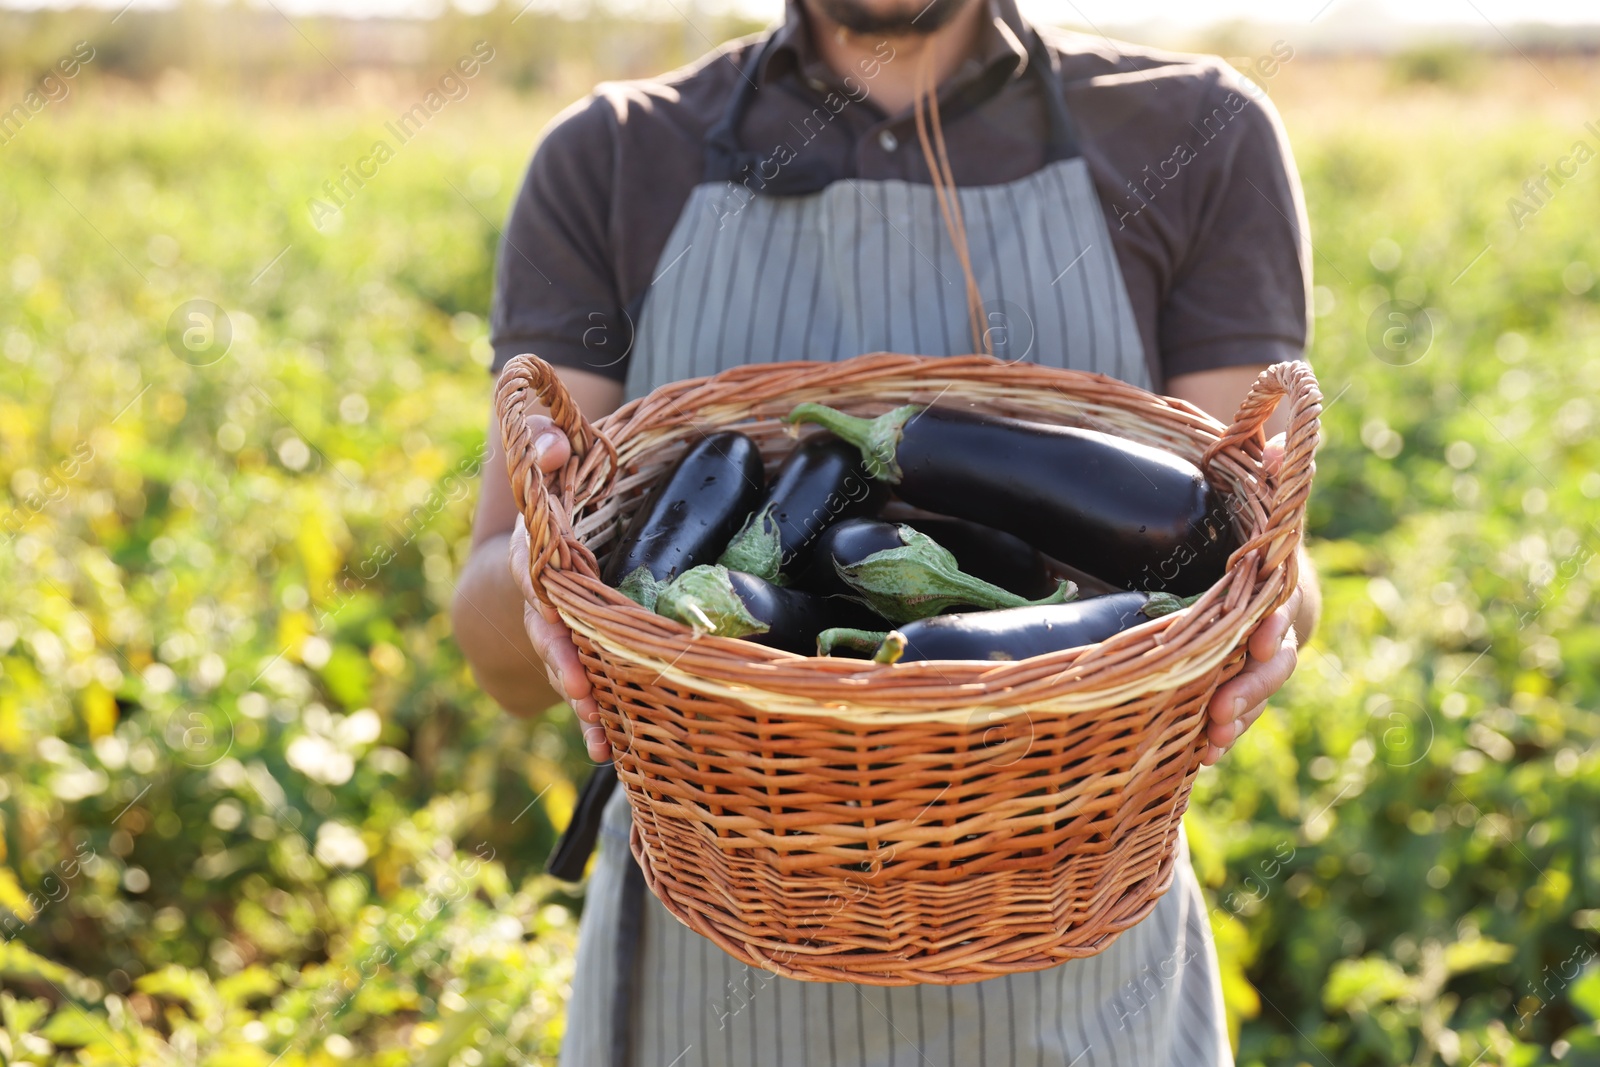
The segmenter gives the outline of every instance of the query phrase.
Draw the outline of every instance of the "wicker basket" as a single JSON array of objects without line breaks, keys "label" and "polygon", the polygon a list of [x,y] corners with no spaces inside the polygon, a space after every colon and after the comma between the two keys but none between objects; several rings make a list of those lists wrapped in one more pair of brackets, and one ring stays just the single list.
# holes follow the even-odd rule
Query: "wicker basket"
[{"label": "wicker basket", "polygon": [[[1172,880],[1178,827],[1204,747],[1205,705],[1216,687],[1241,669],[1249,632],[1292,592],[1322,398],[1305,363],[1281,363],[1262,373],[1229,429],[1192,406],[1101,376],[974,357],[931,358],[877,353],[841,362],[751,365],[663,387],[591,425],[579,413],[549,366],[531,355],[514,358],[499,379],[498,407],[514,495],[529,527],[532,586],[572,628],[633,813],[632,849],[652,890],[672,914],[741,961],[792,978],[887,985],[968,982],[1093,954],[1149,913]],[[819,401],[863,416],[941,397],[995,413],[1104,429],[1172,450],[1201,464],[1230,500],[1241,542],[1222,579],[1191,607],[1091,646],[1011,663],[922,662],[882,666],[855,660],[802,657],[733,639],[698,635],[631,602],[598,580],[599,562],[648,488],[703,431],[734,427],[757,440],[771,469],[797,442],[780,418],[801,401]],[[542,402],[573,441],[573,459],[548,479],[536,472],[526,420]],[[1283,397],[1292,403],[1285,460],[1276,478],[1261,473],[1262,426]]]}]

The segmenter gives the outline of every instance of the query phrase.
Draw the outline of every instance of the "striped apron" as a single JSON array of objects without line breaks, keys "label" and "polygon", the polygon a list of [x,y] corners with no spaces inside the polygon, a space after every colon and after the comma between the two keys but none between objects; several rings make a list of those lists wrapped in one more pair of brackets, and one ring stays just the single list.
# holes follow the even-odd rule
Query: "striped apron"
[{"label": "striped apron", "polygon": [[[1203,901],[1180,836],[1176,881],[1147,918],[1098,955],[1046,970],[955,986],[879,987],[795,981],[745,966],[675,920],[647,890],[629,850],[630,812],[619,790],[601,808],[598,858],[587,894],[560,1067],[1207,1067],[1231,1064],[1219,980]],[[797,195],[769,195],[776,183],[749,179],[759,158],[740,149],[736,130],[753,93],[758,51],[720,123],[708,134],[706,179],[694,189],[669,238],[640,314],[625,387],[630,400],[662,384],[752,362],[843,358],[880,350],[935,355],[964,354],[973,348],[963,274],[943,225],[932,187],[897,181],[840,180]],[[1152,378],[1099,202],[1067,116],[1051,55],[1031,33],[1029,70],[1044,80],[1052,109],[1046,166],[1015,183],[958,190],[989,337],[997,357],[1100,372],[1149,388]]]}]

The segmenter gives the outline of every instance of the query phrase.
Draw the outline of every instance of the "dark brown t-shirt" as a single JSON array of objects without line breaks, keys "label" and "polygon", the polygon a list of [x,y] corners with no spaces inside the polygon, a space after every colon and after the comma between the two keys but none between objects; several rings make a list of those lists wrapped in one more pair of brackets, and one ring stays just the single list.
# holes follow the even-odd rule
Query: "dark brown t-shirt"
[{"label": "dark brown t-shirt", "polygon": [[[1261,90],[1216,58],[1153,51],[1092,36],[1035,30],[1022,22],[1010,0],[990,0],[994,16],[975,55],[941,88],[947,148],[957,185],[990,185],[1019,180],[1045,164],[1046,113],[1041,80],[1028,73],[1027,35],[1039,31],[1056,65],[1064,100],[1099,198],[1156,383],[1197,370],[1300,358],[1307,342],[1310,252],[1299,180],[1277,115]],[[635,323],[671,230],[704,169],[704,137],[720,117],[766,35],[729,43],[688,68],[651,80],[604,84],[557,118],[543,136],[513,207],[500,253],[491,335],[496,372],[512,355],[532,351],[550,362],[624,379]],[[759,89],[739,132],[743,148],[782,160],[786,149],[825,168],[828,179],[930,181],[910,113],[887,117],[872,100],[870,64],[842,79],[816,59],[799,6],[791,0],[788,18],[754,80]],[[893,46],[883,43],[877,54],[894,63]]]}]

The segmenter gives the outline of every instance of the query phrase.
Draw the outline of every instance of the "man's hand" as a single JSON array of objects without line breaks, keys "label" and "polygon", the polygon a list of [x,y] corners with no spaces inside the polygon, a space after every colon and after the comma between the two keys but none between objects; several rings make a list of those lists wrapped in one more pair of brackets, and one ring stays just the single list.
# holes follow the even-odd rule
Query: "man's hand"
[{"label": "man's hand", "polygon": [[[569,629],[552,607],[539,599],[534,591],[529,570],[530,542],[524,518],[518,514],[509,547],[510,569],[524,600],[524,627],[535,650],[543,662],[551,686],[568,701],[584,725],[584,736],[590,758],[598,763],[610,759],[610,749],[599,721],[598,706]],[[566,437],[543,415],[530,418],[530,428],[535,435],[536,464],[542,472],[558,470],[570,457],[570,445]]]},{"label": "man's hand", "polygon": [[[1285,604],[1263,620],[1248,640],[1246,665],[1240,673],[1216,690],[1208,708],[1207,747],[1202,759],[1204,765],[1213,765],[1264,712],[1267,700],[1283,687],[1297,666],[1299,640],[1295,629],[1310,588],[1313,601],[1317,596],[1313,579],[1303,560],[1299,584]],[[1267,442],[1262,464],[1271,472],[1276,472],[1283,459],[1284,439],[1281,434]]]},{"label": "man's hand", "polygon": [[1263,620],[1249,640],[1246,665],[1240,673],[1216,690],[1208,709],[1207,748],[1202,760],[1203,765],[1213,765],[1260,716],[1266,708],[1266,701],[1287,682],[1297,666],[1298,644],[1293,624],[1304,593],[1297,587],[1286,604]]}]

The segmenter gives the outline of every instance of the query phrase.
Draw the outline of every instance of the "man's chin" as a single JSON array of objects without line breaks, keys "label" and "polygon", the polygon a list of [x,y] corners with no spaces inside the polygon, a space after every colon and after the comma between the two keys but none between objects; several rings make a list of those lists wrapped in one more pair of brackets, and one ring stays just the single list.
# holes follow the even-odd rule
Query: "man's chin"
[{"label": "man's chin", "polygon": [[899,37],[932,33],[946,25],[965,7],[980,0],[915,0],[909,5],[892,0],[810,0],[815,9],[832,21],[857,34]]}]

